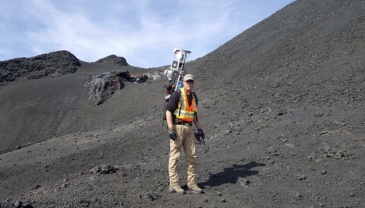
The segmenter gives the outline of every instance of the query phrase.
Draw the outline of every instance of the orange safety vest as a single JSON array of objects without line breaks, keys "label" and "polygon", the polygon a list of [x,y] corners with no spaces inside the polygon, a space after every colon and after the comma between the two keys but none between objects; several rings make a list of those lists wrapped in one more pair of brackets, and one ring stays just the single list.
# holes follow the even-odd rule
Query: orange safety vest
[{"label": "orange safety vest", "polygon": [[191,90],[192,102],[190,106],[189,107],[188,100],[188,99],[184,88],[181,88],[180,103],[179,101],[178,108],[174,111],[174,115],[175,115],[177,119],[182,120],[186,122],[193,122],[195,113],[199,112],[198,111],[198,107],[194,98],[194,95],[192,91]]}]

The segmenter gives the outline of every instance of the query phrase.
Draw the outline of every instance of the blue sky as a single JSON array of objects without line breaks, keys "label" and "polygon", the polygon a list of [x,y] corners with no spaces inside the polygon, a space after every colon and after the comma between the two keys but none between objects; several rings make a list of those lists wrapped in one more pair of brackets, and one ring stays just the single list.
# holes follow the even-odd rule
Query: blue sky
[{"label": "blue sky", "polygon": [[130,65],[147,68],[168,65],[174,57],[173,48],[189,49],[193,52],[187,56],[187,61],[195,60],[206,55],[244,31],[294,1],[294,0],[178,0],[77,0],[69,1],[57,0],[0,0],[0,61],[22,57],[29,57],[60,50],[66,50],[74,54],[78,59],[88,62],[93,62],[112,54],[126,58]]}]

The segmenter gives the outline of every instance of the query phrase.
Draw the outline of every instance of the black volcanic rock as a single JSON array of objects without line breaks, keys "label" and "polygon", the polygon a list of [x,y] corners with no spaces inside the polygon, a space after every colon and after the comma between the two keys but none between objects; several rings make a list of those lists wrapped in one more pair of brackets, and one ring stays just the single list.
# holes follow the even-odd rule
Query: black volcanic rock
[{"label": "black volcanic rock", "polygon": [[122,72],[118,73],[114,72],[105,72],[107,73],[102,73],[98,75],[89,76],[89,78],[85,80],[84,85],[85,90],[87,91],[89,95],[89,99],[94,105],[98,105],[104,102],[113,94],[118,90],[122,89],[124,87],[123,78],[117,75],[118,74],[129,74],[129,72]]},{"label": "black volcanic rock", "polygon": [[125,84],[122,82],[125,81],[136,83],[141,83],[146,82],[148,78],[147,74],[134,74],[127,71],[110,71],[112,72],[107,72],[96,75],[91,75],[85,80],[84,85],[85,90],[89,93],[89,100],[95,105],[99,105],[106,101],[110,97],[117,91],[124,88]]},{"label": "black volcanic rock", "polygon": [[95,62],[98,63],[105,63],[105,62],[109,63],[113,63],[117,64],[121,66],[128,66],[128,64],[125,58],[116,56],[117,55],[111,55],[104,58],[100,59],[99,60]]},{"label": "black volcanic rock", "polygon": [[58,51],[44,54],[29,58],[18,58],[0,62],[0,85],[6,85],[7,83],[23,79],[38,79],[49,76],[55,77],[66,74],[75,72],[80,64],[79,60],[71,53],[67,51]]}]

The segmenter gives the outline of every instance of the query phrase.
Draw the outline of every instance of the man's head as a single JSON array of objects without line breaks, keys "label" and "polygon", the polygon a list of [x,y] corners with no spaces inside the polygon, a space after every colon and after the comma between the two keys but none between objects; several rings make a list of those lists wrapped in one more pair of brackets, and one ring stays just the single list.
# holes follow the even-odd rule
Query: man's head
[{"label": "man's head", "polygon": [[194,76],[191,74],[186,74],[183,78],[184,85],[184,89],[189,91],[193,89],[194,83]]}]

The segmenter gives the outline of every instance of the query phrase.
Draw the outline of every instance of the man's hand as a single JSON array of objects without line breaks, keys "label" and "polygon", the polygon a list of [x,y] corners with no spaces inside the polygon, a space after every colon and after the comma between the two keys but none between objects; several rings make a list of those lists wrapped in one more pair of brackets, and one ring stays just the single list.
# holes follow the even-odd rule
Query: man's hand
[{"label": "man's hand", "polygon": [[198,129],[198,133],[201,138],[202,136],[203,142],[205,138],[205,135],[202,129]]},{"label": "man's hand", "polygon": [[205,143],[205,135],[202,129],[198,129],[197,131],[194,131],[196,143],[199,144]]},{"label": "man's hand", "polygon": [[174,142],[176,139],[176,133],[173,127],[172,127],[170,128],[169,129],[169,134],[170,140],[171,138]]}]

